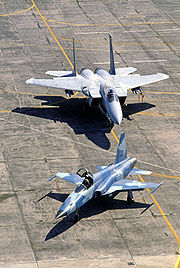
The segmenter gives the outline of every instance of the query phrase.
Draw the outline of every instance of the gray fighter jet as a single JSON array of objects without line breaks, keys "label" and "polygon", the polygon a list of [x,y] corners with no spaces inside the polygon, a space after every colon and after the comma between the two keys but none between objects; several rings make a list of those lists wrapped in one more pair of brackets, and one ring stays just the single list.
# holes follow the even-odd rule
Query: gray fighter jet
[{"label": "gray fighter jet", "polygon": [[162,183],[158,184],[154,183],[145,183],[133,180],[125,179],[129,175],[148,175],[152,173],[150,171],[142,170],[138,169],[134,167],[136,163],[136,158],[132,158],[127,156],[126,144],[125,139],[125,135],[126,134],[122,133],[120,139],[115,160],[114,163],[107,166],[98,166],[99,171],[93,174],[91,174],[88,170],[84,169],[78,170],[76,174],[64,173],[60,171],[47,181],[51,181],[53,178],[58,177],[70,182],[76,185],[75,189],[66,199],[58,211],[56,217],[57,218],[69,215],[73,212],[77,212],[76,213],[75,219],[78,220],[78,209],[81,207],[91,199],[106,195],[110,196],[116,193],[124,191],[128,192],[127,199],[128,203],[133,202],[133,196],[132,191],[141,191],[147,188],[153,188],[151,193],[155,191]]},{"label": "gray fighter jet", "polygon": [[93,105],[97,105],[100,109],[112,122],[116,124],[120,124],[122,120],[122,112],[121,105],[123,105],[127,96],[127,90],[130,89],[137,94],[142,92],[140,88],[141,86],[166,79],[170,76],[160,73],[149,75],[141,76],[137,74],[133,75],[131,74],[138,69],[132,67],[118,68],[115,69],[113,49],[112,46],[112,38],[109,34],[110,52],[110,68],[109,72],[101,68],[97,68],[94,73],[89,69],[85,68],[81,70],[80,74],[77,74],[76,68],[75,53],[74,38],[73,41],[73,47],[74,69],[73,71],[48,71],[45,73],[56,77],[52,79],[39,79],[31,78],[26,81],[27,84],[31,84],[36,85],[56,88],[65,89],[66,94],[69,96],[73,95],[75,91],[83,92],[88,97],[88,102],[90,107]]}]

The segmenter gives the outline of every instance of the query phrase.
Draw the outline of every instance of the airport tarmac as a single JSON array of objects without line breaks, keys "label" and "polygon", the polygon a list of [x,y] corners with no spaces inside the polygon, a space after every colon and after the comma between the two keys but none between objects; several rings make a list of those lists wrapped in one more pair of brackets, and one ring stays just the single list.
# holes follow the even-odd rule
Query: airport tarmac
[{"label": "airport tarmac", "polygon": [[[121,267],[154,268],[179,267],[180,263],[179,251],[180,243],[180,200],[179,196],[180,180],[180,29],[180,1],[176,0],[121,0],[95,0],[17,0],[1,0],[0,5],[0,123],[0,166],[1,176],[0,199],[0,267],[34,268],[83,267]],[[97,110],[84,110],[86,100],[81,93],[68,99],[62,90],[26,85],[24,81],[31,77],[46,78],[45,72],[49,70],[72,70],[72,36],[76,40],[78,72],[85,66],[93,70],[100,66],[109,69],[108,33],[112,34],[115,53],[116,68],[131,66],[139,70],[135,73],[148,74],[160,72],[168,74],[169,79],[144,87],[145,98],[143,102],[138,103],[138,97],[129,91],[125,107],[123,108],[124,118],[122,124],[110,129],[104,116]],[[92,200],[80,210],[80,220],[75,224],[71,218],[56,222],[55,217],[63,199],[73,190],[73,185],[63,180],[57,180],[47,183],[47,179],[60,170],[74,173],[81,167],[86,167],[92,172],[97,171],[96,166],[109,164],[114,161],[119,136],[123,130],[126,135],[128,154],[137,158],[137,167],[153,171],[152,176],[133,177],[148,182],[165,183],[151,197],[147,191],[135,192],[134,197],[136,202],[130,205],[126,204],[126,193],[120,193],[113,199]],[[37,202],[42,197],[49,193],[49,196]]]}]

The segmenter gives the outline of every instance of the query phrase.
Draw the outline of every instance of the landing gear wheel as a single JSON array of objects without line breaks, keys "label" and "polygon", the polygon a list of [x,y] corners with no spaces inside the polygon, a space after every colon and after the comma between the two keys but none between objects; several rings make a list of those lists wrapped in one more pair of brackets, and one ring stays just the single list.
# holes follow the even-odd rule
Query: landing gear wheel
[{"label": "landing gear wheel", "polygon": [[127,199],[127,203],[130,204],[134,203],[133,195],[131,190],[129,190],[128,193]]},{"label": "landing gear wheel", "polygon": [[79,211],[78,211],[75,213],[74,222],[78,222],[79,220]]}]

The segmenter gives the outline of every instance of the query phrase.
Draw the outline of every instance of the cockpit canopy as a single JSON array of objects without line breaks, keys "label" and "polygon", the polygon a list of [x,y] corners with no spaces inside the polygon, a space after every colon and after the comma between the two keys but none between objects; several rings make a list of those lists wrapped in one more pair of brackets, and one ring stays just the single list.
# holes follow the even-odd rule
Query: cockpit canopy
[{"label": "cockpit canopy", "polygon": [[82,168],[78,170],[77,173],[80,177],[84,178],[83,182],[82,183],[83,186],[87,189],[89,189],[93,184],[93,174],[86,169],[84,168]]},{"label": "cockpit canopy", "polygon": [[107,100],[109,103],[113,101],[118,101],[118,98],[114,90],[110,88],[110,89],[107,90]]}]

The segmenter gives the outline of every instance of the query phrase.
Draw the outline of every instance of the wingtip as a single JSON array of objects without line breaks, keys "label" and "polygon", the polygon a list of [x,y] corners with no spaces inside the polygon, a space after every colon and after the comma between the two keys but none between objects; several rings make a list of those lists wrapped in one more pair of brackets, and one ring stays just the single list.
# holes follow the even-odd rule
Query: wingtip
[{"label": "wingtip", "polygon": [[168,79],[169,77],[169,75],[162,73],[156,73],[160,76],[161,76],[162,79]]},{"label": "wingtip", "polygon": [[28,84],[32,84],[34,80],[34,78],[31,78],[25,81],[27,85]]}]

